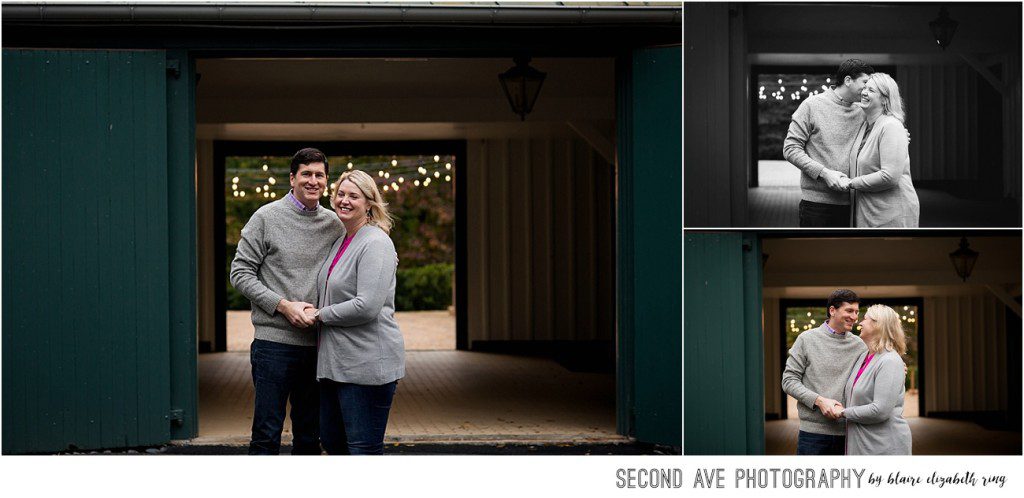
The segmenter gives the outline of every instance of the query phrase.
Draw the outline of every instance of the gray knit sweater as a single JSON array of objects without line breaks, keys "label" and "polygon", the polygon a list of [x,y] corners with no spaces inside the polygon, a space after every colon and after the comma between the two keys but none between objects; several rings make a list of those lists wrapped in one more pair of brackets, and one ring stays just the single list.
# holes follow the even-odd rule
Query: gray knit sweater
[{"label": "gray knit sweater", "polygon": [[809,97],[801,103],[794,113],[783,148],[783,157],[803,172],[800,182],[802,199],[814,202],[839,205],[849,205],[849,194],[831,190],[820,176],[823,169],[835,170],[850,176],[850,162],[858,131],[865,118],[862,110],[843,100],[831,89],[820,94]]},{"label": "gray knit sweater", "polygon": [[321,206],[315,211],[302,211],[286,196],[258,209],[244,226],[230,272],[230,283],[252,302],[252,319],[255,329],[255,338],[292,345],[316,346],[316,328],[301,330],[292,326],[284,316],[275,311],[281,299],[315,304],[317,299],[316,275],[332,245],[344,232],[344,227],[334,212]]},{"label": "gray knit sweater", "polygon": [[798,408],[800,420],[800,430],[817,434],[840,435],[845,434],[845,421],[831,421],[816,408],[814,403],[818,396],[833,399],[844,403],[844,388],[859,355],[868,349],[860,338],[852,333],[840,334],[832,334],[823,323],[820,327],[803,332],[797,338],[789,353],[782,379],[782,386],[784,391],[799,401]]}]

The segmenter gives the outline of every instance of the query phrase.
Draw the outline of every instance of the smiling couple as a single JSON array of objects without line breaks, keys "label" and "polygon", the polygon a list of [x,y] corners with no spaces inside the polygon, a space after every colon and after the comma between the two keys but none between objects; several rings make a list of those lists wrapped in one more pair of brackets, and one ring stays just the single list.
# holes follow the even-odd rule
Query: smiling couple
[{"label": "smiling couple", "polygon": [[831,293],[827,300],[828,320],[819,327],[801,333],[790,350],[782,378],[783,390],[798,401],[800,424],[797,448],[797,455],[911,455],[911,433],[903,414],[904,390],[906,367],[901,357],[906,351],[906,339],[898,314],[890,307],[879,304],[870,306],[864,316],[859,337],[851,333],[858,320],[860,299],[853,290],[840,289]]},{"label": "smiling couple", "polygon": [[801,170],[799,214],[800,227],[918,227],[920,214],[919,200],[911,178],[909,151],[909,134],[905,126],[904,104],[896,81],[886,73],[875,73],[872,67],[858,59],[848,59],[841,64],[834,75],[836,86],[805,99],[794,113],[783,147],[784,158]]},{"label": "smiling couple", "polygon": [[230,273],[231,284],[251,301],[255,337],[249,354],[256,397],[249,454],[279,454],[287,402],[291,403],[293,454],[321,454],[321,443],[328,454],[382,454],[388,416],[398,380],[405,376],[404,341],[394,316],[397,257],[389,234],[393,220],[372,177],[359,170],[346,171],[339,177],[331,203],[333,211],[320,205],[329,176],[327,157],[318,149],[308,148],[297,151],[290,163],[290,193],[259,208],[244,226]]}]

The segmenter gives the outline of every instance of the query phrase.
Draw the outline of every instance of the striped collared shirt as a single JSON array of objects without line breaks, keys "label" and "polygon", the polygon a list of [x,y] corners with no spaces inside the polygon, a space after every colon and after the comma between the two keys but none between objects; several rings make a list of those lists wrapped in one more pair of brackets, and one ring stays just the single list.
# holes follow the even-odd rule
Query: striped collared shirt
[{"label": "striped collared shirt", "polygon": [[845,332],[839,332],[832,328],[828,323],[828,321],[827,321],[823,323],[825,324],[824,325],[831,334],[836,335],[845,335]]},{"label": "striped collared shirt", "polygon": [[303,211],[312,212],[317,211],[319,206],[312,208],[313,209],[308,208],[303,204],[294,196],[292,191],[290,190],[287,196],[295,206],[299,209]]}]

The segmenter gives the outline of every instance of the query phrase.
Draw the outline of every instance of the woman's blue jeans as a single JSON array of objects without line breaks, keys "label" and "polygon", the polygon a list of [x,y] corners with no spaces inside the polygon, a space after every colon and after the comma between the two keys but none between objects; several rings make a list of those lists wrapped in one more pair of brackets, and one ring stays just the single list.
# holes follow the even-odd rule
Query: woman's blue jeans
[{"label": "woman's blue jeans", "polygon": [[392,400],[397,386],[397,381],[377,386],[335,382],[327,379],[320,379],[320,402],[321,440],[324,450],[330,455],[383,455],[383,442]]}]

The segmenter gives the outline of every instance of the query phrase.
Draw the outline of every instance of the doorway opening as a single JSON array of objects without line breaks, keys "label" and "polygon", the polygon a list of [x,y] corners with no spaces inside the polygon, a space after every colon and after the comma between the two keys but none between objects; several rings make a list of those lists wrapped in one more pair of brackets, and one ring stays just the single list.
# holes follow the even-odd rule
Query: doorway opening
[{"label": "doorway opening", "polygon": [[[862,300],[858,314],[858,322],[864,318],[866,310],[873,304],[881,304],[891,307],[899,314],[907,340],[907,351],[903,358],[908,367],[905,389],[903,417],[908,418],[924,416],[924,400],[920,382],[924,379],[921,363],[924,357],[919,353],[923,343],[921,322],[923,303],[921,298],[875,298]],[[799,334],[817,327],[827,320],[827,312],[823,308],[820,300],[787,300],[780,300],[779,316],[783,320],[779,325],[784,334],[780,334],[779,352],[781,360],[780,364],[784,367],[789,351]],[[796,399],[783,392],[779,419],[798,420],[797,405]],[[851,332],[859,336],[861,327],[858,323]],[[780,377],[784,372],[780,371],[776,373]]]},{"label": "doorway opening", "polygon": [[[200,343],[206,352],[199,357],[199,441],[247,443],[252,415],[252,386],[247,348],[251,332],[243,298],[232,293],[227,278],[232,242],[254,207],[280,198],[288,191],[287,162],[300,147],[319,147],[330,159],[330,182],[350,166],[370,172],[399,218],[391,234],[400,256],[399,272],[415,270],[396,292],[397,317],[406,342],[407,373],[396,394],[386,436],[388,442],[494,440],[622,440],[616,431],[615,366],[614,253],[607,241],[615,237],[613,163],[592,145],[614,137],[614,58],[534,59],[531,64],[549,73],[537,105],[526,123],[510,111],[496,77],[512,63],[503,59],[210,59],[196,61],[201,78],[197,93],[197,167],[200,228],[211,226],[206,239],[200,236]],[[288,78],[295,74],[316,74],[317,79]]]}]

